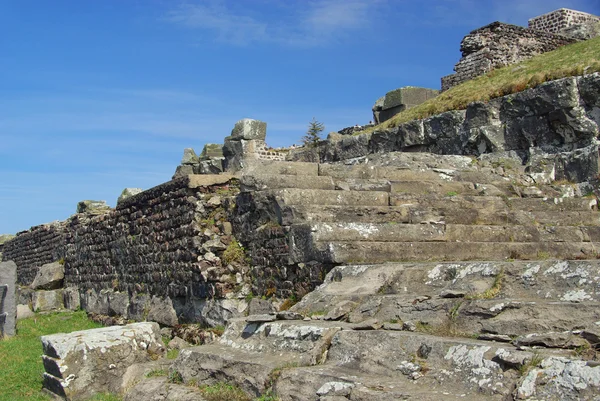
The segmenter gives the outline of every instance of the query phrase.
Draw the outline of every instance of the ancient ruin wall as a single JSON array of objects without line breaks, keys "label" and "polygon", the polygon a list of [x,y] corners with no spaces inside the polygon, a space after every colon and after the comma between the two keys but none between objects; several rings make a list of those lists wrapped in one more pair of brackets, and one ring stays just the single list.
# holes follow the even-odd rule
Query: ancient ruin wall
[{"label": "ancient ruin wall", "polygon": [[577,40],[563,36],[499,22],[495,22],[473,31],[462,40],[461,45],[462,59],[454,66],[455,73],[442,78],[442,92],[454,86],[487,73],[494,69],[516,63],[537,55],[553,50],[564,45],[576,42]]},{"label": "ancient ruin wall", "polygon": [[30,285],[37,273],[38,268],[44,264],[64,259],[66,251],[66,241],[67,235],[64,223],[57,222],[33,227],[29,230],[18,233],[16,237],[11,240],[6,242],[3,247],[3,260],[7,261],[12,260],[18,265],[18,276],[17,280],[20,285]]},{"label": "ancient ruin wall", "polygon": [[30,284],[41,265],[59,260],[65,264],[65,285],[79,287],[80,291],[110,289],[132,293],[147,293],[162,297],[219,297],[231,289],[231,283],[222,281],[220,256],[233,239],[231,231],[226,228],[226,205],[228,196],[237,194],[237,182],[226,175],[216,179],[209,177],[188,176],[168,182],[126,199],[115,209],[98,215],[78,214],[65,222],[35,227],[28,231],[20,233],[16,238],[6,243],[4,250],[5,260],[14,260],[18,267],[19,283],[23,285]]},{"label": "ancient ruin wall", "polygon": [[528,28],[553,33],[557,33],[563,29],[575,25],[593,23],[600,23],[600,17],[590,14],[564,8],[533,18],[528,21]]}]

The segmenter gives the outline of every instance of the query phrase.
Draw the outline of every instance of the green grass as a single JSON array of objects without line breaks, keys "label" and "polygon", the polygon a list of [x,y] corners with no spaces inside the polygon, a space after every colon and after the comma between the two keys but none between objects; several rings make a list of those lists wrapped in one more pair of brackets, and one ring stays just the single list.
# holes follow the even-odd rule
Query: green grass
[{"label": "green grass", "polygon": [[[90,321],[82,310],[78,312],[54,314],[37,315],[31,318],[18,321],[18,335],[0,342],[0,382],[2,386],[0,392],[0,401],[24,401],[51,400],[51,398],[41,393],[43,368],[41,356],[43,352],[39,336],[63,332],[69,332],[101,327],[98,323]],[[99,395],[92,399],[98,401],[116,401],[120,398],[110,395]]]},{"label": "green grass", "polygon": [[358,132],[357,135],[364,134],[383,129],[395,127],[403,123],[418,119],[422,119],[451,110],[461,110],[466,108],[468,104],[477,101],[486,102],[492,99],[535,87],[544,82],[567,77],[600,72],[600,36],[593,39],[561,47],[554,51],[537,56],[523,62],[494,70],[489,73],[458,85],[425,102],[420,105],[400,113],[389,120],[377,126]]},{"label": "green grass", "polygon": [[205,385],[199,387],[204,399],[208,401],[251,401],[251,399],[244,391],[237,387],[233,385],[226,383],[216,383],[212,385]]}]

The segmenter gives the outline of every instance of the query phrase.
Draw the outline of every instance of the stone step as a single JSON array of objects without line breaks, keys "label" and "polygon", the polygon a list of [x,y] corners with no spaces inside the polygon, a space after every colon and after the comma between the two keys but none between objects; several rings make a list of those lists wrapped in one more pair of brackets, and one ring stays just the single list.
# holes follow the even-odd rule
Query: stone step
[{"label": "stone step", "polygon": [[423,241],[450,242],[565,242],[573,241],[580,242],[600,242],[600,226],[554,226],[514,225],[510,226],[496,225],[429,224],[398,224],[394,222],[386,223],[359,223],[353,222],[347,223],[339,222],[337,223],[314,223],[309,226],[314,241],[367,241],[390,242],[419,242]]},{"label": "stone step", "polygon": [[435,194],[449,197],[453,197],[459,195],[468,195],[472,196],[485,195],[500,195],[504,193],[490,184],[483,187],[470,182],[450,182],[441,180],[437,181],[422,180],[420,181],[390,181],[391,185],[391,192],[404,195],[407,194],[413,196]]},{"label": "stone step", "polygon": [[479,225],[531,225],[554,226],[600,226],[600,214],[595,211],[567,211],[558,213],[545,211],[535,212],[495,208],[492,202],[489,207],[470,208],[465,204],[449,202],[432,206],[415,202],[391,206],[346,206],[324,205],[317,207],[306,205],[280,206],[284,210],[282,224],[287,225],[306,222],[345,222],[368,223],[406,223],[417,224],[421,223]]},{"label": "stone step", "polygon": [[[288,362],[303,366],[321,363],[332,337],[341,329],[348,328],[348,324],[343,322],[323,321],[318,320],[306,322],[299,320],[275,320],[275,315],[259,315],[246,318],[231,319],[228,323],[227,329],[219,340],[221,344],[237,349],[252,352],[270,353],[275,355],[284,354],[288,356]],[[275,321],[270,321],[269,317]]]},{"label": "stone step", "polygon": [[331,177],[325,177],[306,175],[261,174],[254,174],[250,175],[246,174],[240,178],[241,191],[245,192],[266,190],[269,189],[281,189],[286,188],[305,189],[328,190],[334,190],[336,187]]},{"label": "stone step", "polygon": [[555,302],[600,302],[600,260],[537,260],[535,261],[504,261],[421,263],[389,263],[373,265],[357,265],[337,266],[328,273],[320,287],[304,297],[292,310],[308,314],[318,311],[329,313],[338,303],[357,297],[365,297],[375,295],[404,295],[410,302],[419,297],[425,299],[439,299],[472,298],[476,294],[483,294],[490,289],[497,287],[497,291],[492,294],[495,299],[522,299]]},{"label": "stone step", "polygon": [[171,368],[171,374],[180,375],[184,383],[189,384],[210,385],[221,382],[232,384],[242,389],[253,396],[258,397],[265,392],[270,381],[271,373],[276,369],[294,361],[286,354],[276,355],[265,353],[251,352],[217,344],[211,344],[202,346],[182,349]]},{"label": "stone step", "polygon": [[312,176],[317,176],[319,171],[319,166],[317,163],[284,161],[249,159],[244,161],[245,165],[242,173],[249,175],[257,173],[258,174],[280,174],[289,175]]},{"label": "stone step", "polygon": [[316,250],[326,252],[327,262],[336,263],[379,263],[401,261],[459,261],[516,259],[521,260],[534,260],[542,258],[583,259],[597,259],[600,248],[600,243],[588,242],[466,242],[459,243],[443,242],[400,242],[326,241],[316,243]]},{"label": "stone step", "polygon": [[[474,401],[483,400],[503,400],[500,394],[486,395],[476,392],[467,391],[461,386],[453,385],[447,382],[441,385],[437,380],[438,373],[430,373],[427,360],[419,361],[421,365],[409,362],[414,365],[401,365],[409,373],[405,376],[399,373],[397,377],[389,377],[378,375],[371,375],[352,369],[341,368],[333,365],[325,365],[282,369],[274,385],[274,394],[282,400],[331,401],[357,400],[372,401],[407,400],[421,401],[460,400]],[[411,368],[426,372],[415,379],[409,377]],[[422,374],[417,371],[417,375]]]},{"label": "stone step", "polygon": [[385,206],[389,205],[389,193],[381,191],[348,191],[326,190],[302,189],[288,188],[283,189],[264,191],[263,195],[269,197],[273,197],[279,205],[324,205],[355,206],[359,205],[368,206]]},{"label": "stone step", "polygon": [[557,211],[561,212],[566,211],[585,211],[598,210],[597,198],[518,198],[512,197],[507,201],[510,208],[529,211]]}]

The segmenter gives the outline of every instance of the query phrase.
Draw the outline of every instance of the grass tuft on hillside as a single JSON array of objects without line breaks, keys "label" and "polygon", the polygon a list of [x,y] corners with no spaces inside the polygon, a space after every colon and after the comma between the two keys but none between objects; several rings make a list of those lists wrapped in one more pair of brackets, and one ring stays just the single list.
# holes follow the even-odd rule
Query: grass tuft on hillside
[{"label": "grass tuft on hillside", "polygon": [[562,78],[600,72],[600,36],[593,39],[561,47],[556,50],[537,56],[523,62],[494,70],[487,74],[456,86],[425,102],[420,105],[400,113],[384,123],[356,133],[358,135],[388,128],[392,128],[409,121],[425,118],[448,111],[466,109],[467,105],[476,101],[486,102],[494,98],[501,97],[535,87],[545,82]]},{"label": "grass tuft on hillside", "polygon": [[[42,393],[42,375],[44,371],[42,363],[42,346],[39,336],[64,332],[64,333],[101,327],[103,326],[88,319],[84,311],[68,313],[41,314],[17,322],[17,336],[0,341],[0,401],[47,401],[52,399]],[[119,399],[112,396],[100,395],[92,399],[99,401],[110,401]]]}]

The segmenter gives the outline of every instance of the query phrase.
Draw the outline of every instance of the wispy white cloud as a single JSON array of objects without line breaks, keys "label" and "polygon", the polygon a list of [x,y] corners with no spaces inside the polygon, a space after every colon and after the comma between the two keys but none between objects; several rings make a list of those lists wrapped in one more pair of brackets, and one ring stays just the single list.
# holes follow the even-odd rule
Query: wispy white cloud
[{"label": "wispy white cloud", "polygon": [[379,5],[384,4],[387,0],[317,0],[287,4],[274,1],[266,1],[261,5],[282,11],[278,14],[265,12],[258,8],[252,8],[253,3],[247,1],[241,9],[236,9],[234,2],[220,1],[200,1],[187,3],[169,11],[166,18],[170,22],[194,29],[205,34],[203,40],[213,40],[238,45],[260,42],[309,47],[329,44],[341,39],[349,32],[368,29],[376,16]]}]

